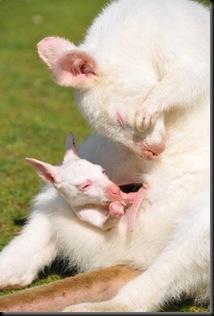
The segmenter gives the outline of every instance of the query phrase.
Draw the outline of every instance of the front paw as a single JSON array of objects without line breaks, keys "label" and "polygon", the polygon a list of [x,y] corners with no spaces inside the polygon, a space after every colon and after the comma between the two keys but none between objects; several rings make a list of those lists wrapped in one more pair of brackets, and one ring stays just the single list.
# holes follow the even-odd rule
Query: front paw
[{"label": "front paw", "polygon": [[31,284],[33,280],[35,277],[34,273],[28,272],[26,268],[24,268],[24,264],[17,262],[16,264],[16,258],[11,259],[13,260],[8,260],[4,257],[0,262],[0,290],[11,289],[17,289],[25,287],[30,284]]},{"label": "front paw", "polygon": [[148,106],[144,107],[146,108],[141,108],[136,112],[135,121],[135,126],[138,131],[143,132],[154,126],[156,122],[158,117],[158,113],[157,109],[153,109]]},{"label": "front paw", "polygon": [[124,211],[124,207],[121,202],[122,201],[113,201],[115,202],[111,202],[109,206],[109,210],[112,217],[119,217],[123,216],[125,212]]},{"label": "front paw", "polygon": [[87,303],[70,306],[64,309],[63,312],[132,312],[132,311],[128,306],[128,305],[121,303],[115,303],[107,301],[106,302],[94,303]]}]

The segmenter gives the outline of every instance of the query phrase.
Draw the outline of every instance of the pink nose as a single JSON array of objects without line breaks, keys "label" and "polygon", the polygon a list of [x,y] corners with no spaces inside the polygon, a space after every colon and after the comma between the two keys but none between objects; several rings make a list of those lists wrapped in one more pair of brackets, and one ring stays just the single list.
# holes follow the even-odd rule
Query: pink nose
[{"label": "pink nose", "polygon": [[113,198],[115,197],[119,197],[120,193],[120,189],[116,184],[112,184],[108,187],[107,191],[108,189],[108,192],[109,196]]}]

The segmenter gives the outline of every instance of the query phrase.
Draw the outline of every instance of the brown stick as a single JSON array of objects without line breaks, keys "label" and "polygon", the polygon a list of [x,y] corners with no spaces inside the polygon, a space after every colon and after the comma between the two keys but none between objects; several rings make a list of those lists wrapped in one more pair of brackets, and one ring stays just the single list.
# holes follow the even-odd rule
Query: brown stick
[{"label": "brown stick", "polygon": [[73,277],[69,277],[62,280],[56,281],[46,285],[39,286],[34,288],[26,289],[22,291],[0,297],[0,311],[9,312],[57,312],[61,311],[67,306],[85,302],[97,302],[110,299],[115,296],[119,289],[129,281],[137,276],[139,273],[138,271],[121,265],[117,265],[112,267],[102,269],[95,271],[79,274]]}]

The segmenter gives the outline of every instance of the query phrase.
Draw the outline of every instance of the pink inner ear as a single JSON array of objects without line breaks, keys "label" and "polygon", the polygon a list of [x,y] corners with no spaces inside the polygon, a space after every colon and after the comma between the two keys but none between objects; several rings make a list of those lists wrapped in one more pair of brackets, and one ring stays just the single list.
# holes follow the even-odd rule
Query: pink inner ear
[{"label": "pink inner ear", "polygon": [[25,158],[26,161],[32,165],[37,172],[40,177],[45,181],[52,184],[53,185],[56,183],[57,179],[58,171],[58,167],[55,167],[49,164],[42,161],[37,160],[32,158]]},{"label": "pink inner ear", "polygon": [[45,176],[45,180],[53,184],[55,183],[55,179],[50,173],[46,173]]},{"label": "pink inner ear", "polygon": [[75,84],[74,80],[86,78],[90,77],[91,78],[97,77],[96,76],[96,69],[94,60],[90,57],[87,53],[76,50],[74,50],[69,52],[62,55],[53,62],[53,67],[54,77],[56,81],[63,85],[70,85]]},{"label": "pink inner ear", "polygon": [[52,165],[50,168],[42,165],[41,164],[37,164],[33,166],[36,168],[36,169],[38,173],[43,180],[52,184],[54,184],[56,181],[56,175],[52,169]]}]

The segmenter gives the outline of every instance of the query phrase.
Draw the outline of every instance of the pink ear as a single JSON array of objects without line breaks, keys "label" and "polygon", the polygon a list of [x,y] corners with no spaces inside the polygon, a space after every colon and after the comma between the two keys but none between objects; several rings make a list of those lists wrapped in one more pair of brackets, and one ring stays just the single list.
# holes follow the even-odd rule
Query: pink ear
[{"label": "pink ear", "polygon": [[52,62],[62,54],[68,51],[70,51],[76,48],[75,45],[68,40],[58,37],[46,37],[37,44],[37,47],[38,53],[41,59],[51,68],[52,68]]},{"label": "pink ear", "polygon": [[69,133],[67,137],[66,144],[65,154],[64,156],[63,163],[67,162],[70,159],[80,159],[79,155],[76,148],[74,138],[72,134],[73,133]]},{"label": "pink ear", "polygon": [[55,186],[56,185],[59,183],[59,168],[61,167],[56,167],[42,161],[31,158],[25,158],[26,161],[36,170],[38,174],[44,181],[49,183]]},{"label": "pink ear", "polygon": [[57,58],[52,64],[53,68],[53,72],[54,78],[58,84],[65,86],[78,87],[84,88],[88,86],[92,83],[98,79],[96,66],[93,58],[86,53],[78,50],[72,50],[72,51],[65,53]]}]

